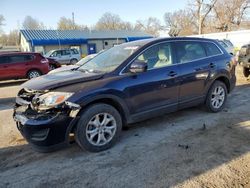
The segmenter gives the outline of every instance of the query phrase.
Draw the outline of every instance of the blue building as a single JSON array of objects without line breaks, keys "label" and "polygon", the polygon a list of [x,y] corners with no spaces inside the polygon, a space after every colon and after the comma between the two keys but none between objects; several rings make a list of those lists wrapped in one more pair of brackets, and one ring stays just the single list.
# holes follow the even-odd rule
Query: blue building
[{"label": "blue building", "polygon": [[80,51],[83,56],[101,51],[101,50],[110,48],[121,43],[133,41],[143,39],[151,38],[154,36],[138,31],[112,31],[80,30],[20,30],[20,45],[21,51],[32,52],[36,52],[45,53],[51,50],[55,49],[76,48]]}]

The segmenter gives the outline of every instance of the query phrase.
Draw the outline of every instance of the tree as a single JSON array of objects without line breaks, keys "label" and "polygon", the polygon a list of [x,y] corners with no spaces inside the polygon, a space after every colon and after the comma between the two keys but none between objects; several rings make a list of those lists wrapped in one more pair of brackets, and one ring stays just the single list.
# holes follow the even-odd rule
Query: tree
[{"label": "tree", "polygon": [[107,12],[108,13],[104,13],[100,19],[98,21],[95,26],[95,29],[100,30],[133,30],[133,26],[130,22],[126,22],[121,19],[119,15],[115,14],[114,14]]},{"label": "tree", "polygon": [[217,27],[216,28],[220,31],[229,31],[233,29],[238,29],[240,26],[245,17],[247,9],[249,9],[250,7],[250,1],[248,0],[218,0],[216,4],[214,9],[216,20]]},{"label": "tree", "polygon": [[44,29],[46,28],[43,23],[38,21],[38,20],[35,19],[30,16],[26,16],[24,20],[22,25],[24,29]]},{"label": "tree", "polygon": [[195,17],[197,21],[198,34],[202,34],[205,27],[205,22],[209,14],[210,13],[211,13],[214,7],[217,0],[195,0],[195,4],[191,4],[190,6],[190,10],[192,10],[194,18]]},{"label": "tree", "polygon": [[84,25],[79,25],[73,22],[73,20],[69,18],[63,17],[62,16],[59,20],[57,27],[57,29],[62,30],[73,30],[75,29],[80,30],[84,30],[88,29],[88,27]]},{"label": "tree", "polygon": [[138,20],[136,21],[135,30],[140,30],[145,32],[149,34],[152,34],[154,36],[159,36],[159,30],[161,29],[161,25],[160,20],[154,17],[149,17],[148,19],[144,20]]},{"label": "tree", "polygon": [[4,23],[5,19],[3,15],[0,15],[0,33],[2,33],[2,26],[4,25],[3,21]]},{"label": "tree", "polygon": [[182,9],[172,13],[170,12],[165,13],[164,18],[165,23],[166,25],[169,29],[173,29],[179,31],[179,35],[181,35],[182,36],[195,34],[195,20],[193,16],[192,17],[192,12],[191,12],[187,9]]}]

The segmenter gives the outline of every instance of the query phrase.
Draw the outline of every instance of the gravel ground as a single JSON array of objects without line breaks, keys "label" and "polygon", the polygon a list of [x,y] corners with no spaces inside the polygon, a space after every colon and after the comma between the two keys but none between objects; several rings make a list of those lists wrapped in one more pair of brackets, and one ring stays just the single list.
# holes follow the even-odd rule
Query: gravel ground
[{"label": "gravel ground", "polygon": [[18,89],[18,83],[3,83],[0,89],[0,187],[137,187],[221,187],[250,187],[250,91],[250,82],[243,77],[239,66],[237,72],[238,77],[237,86],[228,99],[226,107],[222,112],[216,114],[207,112],[201,107],[188,109],[149,120],[136,124],[128,130],[123,132],[120,140],[112,149],[99,153],[90,153],[82,150],[75,144],[56,152],[45,154],[41,154],[32,150],[18,132],[12,119],[12,112],[11,105]]}]

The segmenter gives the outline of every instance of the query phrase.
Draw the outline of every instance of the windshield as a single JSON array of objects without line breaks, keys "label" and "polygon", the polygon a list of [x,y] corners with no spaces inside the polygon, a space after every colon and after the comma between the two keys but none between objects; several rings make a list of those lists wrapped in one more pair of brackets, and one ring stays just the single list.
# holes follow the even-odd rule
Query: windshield
[{"label": "windshield", "polygon": [[94,71],[101,72],[110,72],[114,70],[120,65],[132,54],[140,47],[137,45],[120,45],[109,49],[110,50],[105,51],[87,62],[78,69],[81,70],[86,70],[90,72],[96,72]]},{"label": "windshield", "polygon": [[50,56],[54,51],[55,50],[51,50],[45,54],[46,57],[50,57]]},{"label": "windshield", "polygon": [[81,66],[87,62],[88,61],[92,59],[97,55],[95,54],[91,54],[93,55],[89,55],[83,58],[78,62],[77,61],[76,65]]}]

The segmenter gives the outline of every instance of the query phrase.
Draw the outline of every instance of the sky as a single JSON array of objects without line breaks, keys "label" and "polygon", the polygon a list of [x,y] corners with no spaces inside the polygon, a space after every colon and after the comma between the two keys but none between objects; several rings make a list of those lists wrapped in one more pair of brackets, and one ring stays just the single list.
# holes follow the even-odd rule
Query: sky
[{"label": "sky", "polygon": [[25,16],[29,15],[43,23],[47,27],[52,29],[56,29],[60,17],[64,16],[68,18],[72,18],[72,12],[74,12],[75,18],[75,22],[78,24],[92,26],[96,23],[101,16],[106,12],[110,12],[119,15],[122,20],[127,21],[134,23],[139,19],[143,20],[149,17],[155,17],[161,20],[162,24],[164,23],[163,18],[165,12],[172,12],[179,9],[184,8],[187,4],[188,0],[125,0],[121,1],[117,0],[52,0],[0,0],[0,12],[5,18],[3,29],[4,32],[7,33],[11,30],[20,29]]}]

